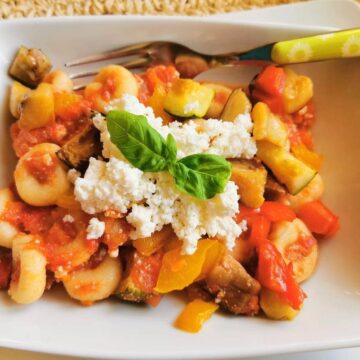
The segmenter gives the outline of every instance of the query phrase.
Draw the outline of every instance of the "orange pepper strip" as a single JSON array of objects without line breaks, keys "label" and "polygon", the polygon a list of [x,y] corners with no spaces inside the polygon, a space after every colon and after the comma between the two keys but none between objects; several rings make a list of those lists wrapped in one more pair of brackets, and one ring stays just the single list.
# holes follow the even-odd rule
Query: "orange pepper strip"
[{"label": "orange pepper strip", "polygon": [[320,170],[323,160],[323,156],[317,153],[310,150],[303,144],[297,144],[299,145],[294,145],[291,147],[291,151],[295,157],[302,161],[306,164],[308,165],[315,170],[318,171]]},{"label": "orange pepper strip", "polygon": [[165,113],[164,107],[164,103],[167,93],[165,86],[161,84],[157,84],[155,88],[154,92],[148,100],[147,105],[151,107],[154,111],[155,116],[160,117],[162,118],[165,125],[172,121],[173,121],[173,117],[166,112]]},{"label": "orange pepper strip", "polygon": [[204,277],[209,270],[215,265],[216,261],[219,261],[224,250],[224,245],[213,239],[205,239],[199,241],[197,249],[195,253],[191,255],[185,255],[181,254],[181,247],[177,247],[168,251],[164,254],[160,271],[157,283],[155,290],[159,293],[167,293],[176,290],[181,290],[192,283],[200,277]]},{"label": "orange pepper strip", "polygon": [[198,332],[201,328],[204,322],[208,320],[214,312],[218,309],[218,305],[214,303],[210,302],[206,302],[200,299],[197,299],[187,304],[187,305],[183,310],[178,317],[175,322],[175,327],[185,331],[194,333]]}]

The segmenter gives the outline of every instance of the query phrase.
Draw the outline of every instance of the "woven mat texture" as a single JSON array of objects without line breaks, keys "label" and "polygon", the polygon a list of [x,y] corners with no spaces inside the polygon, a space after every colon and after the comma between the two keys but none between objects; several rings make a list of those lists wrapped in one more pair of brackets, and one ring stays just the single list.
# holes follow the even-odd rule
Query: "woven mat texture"
[{"label": "woven mat texture", "polygon": [[26,17],[49,16],[72,15],[91,15],[114,14],[145,14],[168,15],[204,15],[248,9],[256,7],[262,7],[297,2],[303,0],[52,0],[0,0],[0,19]]}]

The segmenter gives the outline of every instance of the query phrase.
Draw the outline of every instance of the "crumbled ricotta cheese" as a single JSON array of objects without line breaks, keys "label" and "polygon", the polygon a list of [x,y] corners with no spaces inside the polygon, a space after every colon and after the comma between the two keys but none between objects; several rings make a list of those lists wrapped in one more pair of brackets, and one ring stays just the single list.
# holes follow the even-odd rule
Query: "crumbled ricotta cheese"
[{"label": "crumbled ricotta cheese", "polygon": [[67,214],[63,217],[62,221],[65,222],[73,223],[75,220],[73,216],[69,214]]},{"label": "crumbled ricotta cheese", "polygon": [[91,240],[100,238],[104,233],[105,229],[105,223],[103,222],[98,220],[98,219],[94,217],[90,219],[87,229],[87,233],[86,238],[87,240]]},{"label": "crumbled ricotta cheese", "polygon": [[[132,239],[148,237],[154,232],[161,230],[166,224],[171,224],[176,234],[184,243],[183,252],[190,255],[196,250],[198,240],[204,236],[215,237],[224,241],[229,249],[233,247],[236,239],[246,228],[246,222],[236,223],[234,217],[239,210],[237,188],[233,181],[228,182],[223,193],[217,194],[214,198],[204,201],[183,193],[177,189],[173,178],[168,172],[145,173],[129,164],[117,147],[111,142],[105,118],[99,113],[93,119],[94,125],[100,130],[104,158],[109,158],[108,162],[91,158],[88,168],[83,178],[74,176],[75,196],[85,212],[92,214],[105,211],[116,211],[125,215],[127,220],[135,229],[129,234]],[[198,122],[191,120],[185,123],[173,122],[164,126],[161,118],[155,116],[152,108],[142,105],[135,96],[126,95],[110,103],[106,110],[119,109],[147,117],[148,123],[165,138],[170,134],[174,136],[177,146],[177,157],[181,158],[194,153],[210,153],[229,158],[237,157],[252,158],[256,152],[255,142],[251,136],[252,126],[250,114],[242,114],[236,117],[233,123],[215,119]],[[93,217],[94,225],[88,228],[91,235],[100,237],[104,231],[95,231],[101,222]]]},{"label": "crumbled ricotta cheese", "polygon": [[108,251],[109,256],[113,258],[116,258],[119,254],[119,249],[117,248],[118,249],[113,249],[115,250]]},{"label": "crumbled ricotta cheese", "polygon": [[204,201],[178,191],[170,174],[166,172],[152,173],[144,173],[121,160],[111,157],[108,163],[92,158],[88,168],[83,178],[78,178],[75,183],[75,197],[81,204],[82,208],[85,212],[93,214],[111,209],[127,214],[126,219],[135,229],[129,234],[132,239],[148,237],[155,231],[161,230],[167,224],[171,224],[176,234],[184,243],[183,251],[189,255],[196,250],[198,240],[206,234],[211,237],[216,237],[223,240],[229,248],[233,247],[236,238],[241,234],[243,227],[232,219],[238,211],[238,199],[237,188],[234,182],[229,181],[223,193],[217,195],[211,199]]},{"label": "crumbled ricotta cheese", "polygon": [[143,172],[127,163],[112,156],[108,162],[101,161],[94,158],[90,158],[89,166],[83,178],[78,178],[75,182],[74,194],[76,199],[80,202],[83,210],[89,214],[93,214],[104,211],[111,210],[116,210],[122,213],[126,213],[132,206],[140,202],[151,194],[155,189],[155,185],[143,176]]},{"label": "crumbled ricotta cheese", "polygon": [[[177,144],[177,156],[180,158],[196,153],[207,153],[219,155],[228,158],[234,158],[241,157],[249,159],[253,157],[256,153],[256,145],[254,139],[251,137],[252,125],[250,114],[239,114],[232,123],[215,119],[209,119],[200,123],[192,120],[186,123],[182,123],[177,121],[172,122],[168,125],[162,125],[162,119],[155,116],[151,107],[144,107],[135,96],[125,95],[125,96],[110,103],[107,110],[115,109],[119,109],[127,111],[137,115],[142,115],[146,116],[148,123],[160,133],[165,139],[168,134],[172,134]],[[111,142],[107,128],[105,118],[100,114],[93,118],[94,124],[101,133],[101,140],[103,143],[103,156],[106,158],[115,157],[119,159],[125,160],[119,149]]]}]

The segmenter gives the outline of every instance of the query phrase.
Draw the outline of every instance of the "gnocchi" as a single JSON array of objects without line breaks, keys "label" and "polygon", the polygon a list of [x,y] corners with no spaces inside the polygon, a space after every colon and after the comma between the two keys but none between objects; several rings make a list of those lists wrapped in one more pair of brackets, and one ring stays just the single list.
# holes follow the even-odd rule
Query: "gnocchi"
[{"label": "gnocchi", "polygon": [[57,145],[49,143],[43,143],[33,147],[23,156],[19,160],[14,173],[15,184],[20,197],[27,203],[34,206],[46,206],[55,204],[60,196],[70,190],[71,184],[67,177],[67,172],[64,166],[57,157],[56,152],[61,148]]},{"label": "gnocchi", "polygon": [[27,87],[16,81],[15,80],[12,84],[10,91],[10,106],[9,104],[11,114],[16,118],[19,118],[20,114],[20,109],[21,103],[25,97],[26,96],[31,92],[31,89]]},{"label": "gnocchi", "polygon": [[43,82],[46,83],[52,84],[53,88],[55,92],[71,92],[73,89],[73,83],[69,76],[64,72],[60,70],[54,70],[48,74],[44,77]]},{"label": "gnocchi", "polygon": [[320,174],[316,174],[316,175],[307,186],[303,189],[296,195],[287,194],[285,201],[287,205],[289,205],[295,212],[298,211],[300,207],[306,203],[317,200],[323,195],[324,191],[324,183],[322,178]]},{"label": "gnocchi", "polygon": [[73,298],[80,301],[85,304],[90,304],[90,303],[108,298],[116,289],[121,279],[122,269],[119,259],[106,256],[100,265],[93,269],[85,268],[71,273],[63,279],[64,286],[68,294]]},{"label": "gnocchi", "polygon": [[13,243],[12,255],[13,257],[13,271],[9,290],[9,294],[14,301],[21,304],[29,304],[34,302],[42,296],[44,292],[46,284],[46,258],[40,250],[36,248],[35,244],[36,238],[30,235],[20,234],[14,238]]},{"label": "gnocchi", "polygon": [[296,219],[291,222],[286,221],[282,221],[275,223],[269,236],[270,240],[274,243],[277,248],[282,255],[286,263],[292,263],[293,271],[295,279],[299,283],[304,281],[310,277],[314,271],[316,267],[318,256],[318,245],[316,240],[303,222],[298,219]]},{"label": "gnocchi", "polygon": [[138,93],[138,84],[135,77],[130,71],[123,67],[118,65],[109,65],[100,70],[95,78],[95,82],[89,84],[85,89],[84,95],[87,99],[92,101],[96,110],[104,112],[106,107],[111,100],[120,98],[125,94],[134,95],[135,97]]},{"label": "gnocchi", "polygon": [[[19,233],[17,227],[5,220],[0,220],[0,245],[7,248],[11,248],[14,237]],[[14,196],[10,189],[6,188],[1,190],[0,191],[0,217],[6,211],[7,205],[9,202],[14,200]]]},{"label": "gnocchi", "polygon": [[297,315],[299,311],[294,309],[289,305],[285,302],[281,300],[275,292],[265,288],[262,288],[260,295],[260,306],[268,318],[275,320],[290,320],[294,319]]},{"label": "gnocchi", "polygon": [[72,223],[67,223],[62,219],[60,219],[52,225],[44,239],[44,243],[47,249],[49,268],[55,272],[55,277],[60,279],[64,275],[64,271],[71,271],[75,268],[86,263],[97,250],[99,244],[99,240],[87,240],[87,234],[86,230],[88,225],[88,217],[79,211],[69,211],[68,214],[72,220]]},{"label": "gnocchi", "polygon": [[18,123],[20,129],[30,130],[42,127],[54,123],[55,119],[54,105],[54,98],[53,87],[49,84],[45,83],[41,83],[36,89],[28,93],[22,100],[20,108],[20,117]]}]

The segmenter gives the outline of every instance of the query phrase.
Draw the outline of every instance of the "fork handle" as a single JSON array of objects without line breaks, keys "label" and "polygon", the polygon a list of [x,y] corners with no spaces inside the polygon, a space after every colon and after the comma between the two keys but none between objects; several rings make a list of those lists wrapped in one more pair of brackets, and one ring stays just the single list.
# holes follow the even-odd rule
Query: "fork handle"
[{"label": "fork handle", "polygon": [[360,56],[360,28],[335,32],[279,42],[252,50],[239,56],[239,60],[264,60],[271,61],[278,64],[285,64],[300,63],[324,60],[340,58],[347,58]]}]

